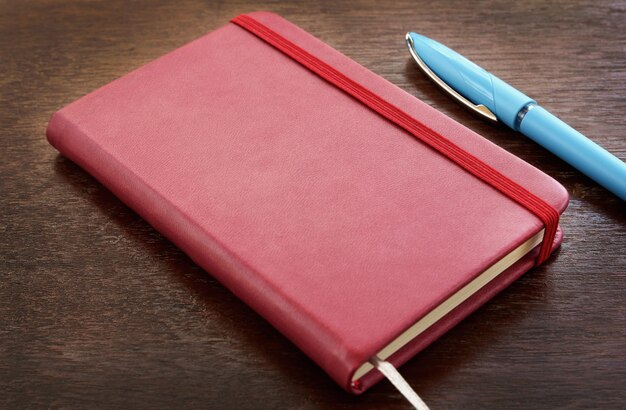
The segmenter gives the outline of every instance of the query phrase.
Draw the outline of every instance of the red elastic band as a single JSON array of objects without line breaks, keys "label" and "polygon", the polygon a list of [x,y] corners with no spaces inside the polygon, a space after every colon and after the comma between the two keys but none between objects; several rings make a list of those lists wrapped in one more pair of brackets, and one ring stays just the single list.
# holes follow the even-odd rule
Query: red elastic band
[{"label": "red elastic band", "polygon": [[421,123],[403,111],[324,62],[251,17],[246,15],[239,15],[231,21],[263,40],[335,86],[346,92],[376,112],[407,131],[421,141],[427,144],[457,164],[464,169],[501,192],[536,215],[545,225],[544,237],[537,260],[537,265],[541,264],[549,257],[556,232],[560,215],[557,210],[540,198],[476,157],[460,148],[440,134]]}]

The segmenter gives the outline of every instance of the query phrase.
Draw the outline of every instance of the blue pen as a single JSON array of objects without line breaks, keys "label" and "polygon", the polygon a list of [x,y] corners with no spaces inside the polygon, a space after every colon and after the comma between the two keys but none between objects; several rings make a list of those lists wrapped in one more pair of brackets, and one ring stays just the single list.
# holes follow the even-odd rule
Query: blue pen
[{"label": "blue pen", "polygon": [[540,106],[532,99],[452,50],[433,40],[410,31],[405,38],[411,54],[421,69],[436,83],[461,103],[483,117],[492,121],[501,121],[511,128],[524,134],[591,178],[626,202],[626,164]]}]

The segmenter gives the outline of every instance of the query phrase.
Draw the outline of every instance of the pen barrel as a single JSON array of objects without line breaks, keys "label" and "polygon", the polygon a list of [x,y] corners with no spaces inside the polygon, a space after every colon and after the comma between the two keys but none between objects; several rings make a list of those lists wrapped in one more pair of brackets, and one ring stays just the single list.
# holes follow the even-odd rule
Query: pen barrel
[{"label": "pen barrel", "polygon": [[535,106],[525,114],[521,122],[519,130],[524,134],[591,178],[626,202],[626,164],[621,160],[568,125],[558,118],[539,106]]}]

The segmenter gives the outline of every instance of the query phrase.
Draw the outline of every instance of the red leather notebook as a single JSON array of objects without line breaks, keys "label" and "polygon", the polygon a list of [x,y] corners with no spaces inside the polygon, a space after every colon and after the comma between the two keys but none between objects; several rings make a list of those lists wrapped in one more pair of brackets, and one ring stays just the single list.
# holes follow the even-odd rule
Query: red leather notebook
[{"label": "red leather notebook", "polygon": [[398,367],[533,266],[546,259],[559,244],[558,217],[569,201],[565,189],[550,177],[405,92],[277,15],[261,12],[243,16],[73,102],[53,115],[46,133],[51,144],[90,173],[298,346],[346,390],[359,394],[383,377],[367,363],[376,354]]}]

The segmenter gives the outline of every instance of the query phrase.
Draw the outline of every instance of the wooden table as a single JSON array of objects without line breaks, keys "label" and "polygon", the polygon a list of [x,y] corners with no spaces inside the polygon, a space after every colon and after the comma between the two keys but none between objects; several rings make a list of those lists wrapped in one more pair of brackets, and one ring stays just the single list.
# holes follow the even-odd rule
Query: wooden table
[{"label": "wooden table", "polygon": [[559,253],[543,266],[529,273],[403,367],[402,372],[433,409],[510,408],[624,408],[626,402],[626,221],[624,203],[540,147],[509,130],[484,123],[446,97],[417,70],[404,45],[403,34],[411,29],[435,38],[466,55],[535,98],[572,125],[624,159],[626,155],[626,3],[586,1],[393,2],[369,1],[336,4],[332,1],[302,4],[184,1],[6,1],[0,3],[0,148],[3,158],[0,164],[0,407],[147,407],[154,408],[201,407],[225,409],[256,408],[409,408],[392,386],[383,382],[361,397],[349,396],[285,338],[198,267],[80,168],[58,155],[43,138],[47,120],[55,110],[99,86],[223,24],[239,13],[260,9],[278,12],[365,66],[561,181],[571,194],[571,204],[561,220],[567,236]]}]

